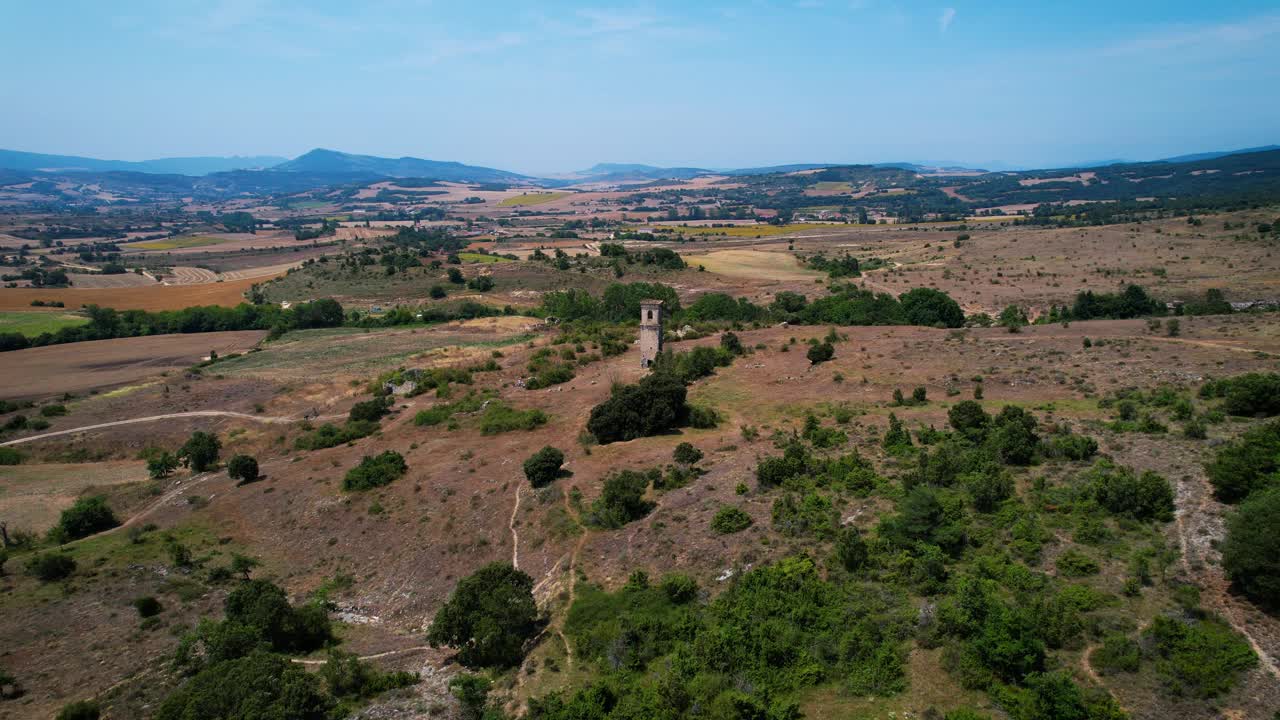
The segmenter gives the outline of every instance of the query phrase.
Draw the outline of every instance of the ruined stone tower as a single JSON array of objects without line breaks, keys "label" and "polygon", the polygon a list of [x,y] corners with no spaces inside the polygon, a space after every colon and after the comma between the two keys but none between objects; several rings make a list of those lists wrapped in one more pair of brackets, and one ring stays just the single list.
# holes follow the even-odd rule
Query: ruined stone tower
[{"label": "ruined stone tower", "polygon": [[650,367],[662,349],[663,321],[663,302],[659,300],[646,300],[641,302],[640,345],[640,355],[642,369]]}]

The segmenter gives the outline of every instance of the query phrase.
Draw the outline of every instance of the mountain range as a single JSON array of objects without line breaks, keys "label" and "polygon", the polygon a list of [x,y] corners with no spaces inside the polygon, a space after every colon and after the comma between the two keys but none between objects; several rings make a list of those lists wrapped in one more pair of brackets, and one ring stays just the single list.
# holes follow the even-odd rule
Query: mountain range
[{"label": "mountain range", "polygon": [[[632,184],[674,179],[685,180],[706,175],[747,176],[801,171],[843,165],[848,163],[813,163],[727,169],[714,169],[691,167],[664,167],[633,163],[600,163],[584,170],[538,178],[493,168],[411,157],[387,158],[317,148],[293,159],[272,156],[178,157],[139,161],[106,160],[79,156],[44,154],[0,149],[0,169],[48,172],[125,172],[202,176],[239,171],[269,171],[270,175],[283,174],[313,177],[335,176],[348,180],[406,177],[458,182],[513,184],[566,185],[591,183]],[[1151,162],[1183,163],[1209,160],[1231,155],[1280,149],[1280,144],[1261,147],[1183,155]],[[918,172],[975,170],[955,163],[923,164],[902,162],[877,164],[873,167],[906,169]],[[1075,167],[1094,167],[1122,163],[1117,161],[1081,164]],[[247,178],[241,173],[236,174],[243,180]]]}]

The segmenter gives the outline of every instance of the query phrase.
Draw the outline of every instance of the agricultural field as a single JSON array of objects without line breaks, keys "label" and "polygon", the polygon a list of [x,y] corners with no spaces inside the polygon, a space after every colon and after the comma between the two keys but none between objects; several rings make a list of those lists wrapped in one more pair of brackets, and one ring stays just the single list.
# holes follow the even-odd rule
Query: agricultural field
[{"label": "agricultural field", "polygon": [[88,321],[84,316],[72,313],[52,311],[9,311],[0,313],[0,333],[17,333],[31,337],[37,336],[43,333],[52,333],[63,327],[69,327],[83,324]]},{"label": "agricultural field", "polygon": [[131,250],[151,250],[160,251],[210,246],[226,242],[227,239],[209,236],[182,236],[169,239],[132,243],[127,248]]},{"label": "agricultural field", "polygon": [[155,311],[177,309],[200,305],[212,305],[233,306],[245,301],[245,293],[255,284],[262,281],[264,277],[252,277],[243,279],[188,285],[176,285],[172,286],[156,284],[138,287],[89,289],[71,288],[0,288],[0,312],[30,308],[33,300],[62,302],[69,309],[91,304],[123,310],[135,309]]},{"label": "agricultural field", "polygon": [[470,252],[463,252],[458,254],[459,259],[468,263],[493,263],[512,262],[512,259],[494,255]]},{"label": "agricultural field", "polygon": [[0,358],[6,371],[0,378],[0,399],[56,396],[67,393],[79,393],[126,384],[162,373],[183,370],[207,357],[212,349],[223,355],[250,350],[266,335],[262,330],[127,338],[48,346],[5,352]]},{"label": "agricultural field", "polygon": [[558,192],[544,192],[540,193],[534,192],[508,197],[497,204],[501,207],[522,207],[543,204],[553,202],[569,196],[572,193]]}]

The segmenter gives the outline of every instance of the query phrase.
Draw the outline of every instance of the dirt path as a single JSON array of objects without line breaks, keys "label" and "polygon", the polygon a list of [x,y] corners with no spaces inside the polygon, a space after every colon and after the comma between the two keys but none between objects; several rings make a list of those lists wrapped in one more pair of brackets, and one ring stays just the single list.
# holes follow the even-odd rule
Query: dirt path
[{"label": "dirt path", "polygon": [[[429,650],[433,648],[428,645],[417,646],[386,651],[369,655],[358,656],[359,661],[366,661],[379,659],[408,653]],[[293,658],[291,662],[309,666],[322,665],[328,662],[327,659],[311,659]]]},{"label": "dirt path", "polygon": [[[243,419],[272,424],[285,424],[300,422],[303,418],[256,415],[231,411],[203,410],[164,414],[109,422],[25,437],[1,443],[0,446],[9,446],[77,433],[131,424],[159,421],[169,419],[196,417],[227,417]],[[318,420],[333,419],[345,416],[341,415],[312,418]]]},{"label": "dirt path", "polygon": [[519,570],[519,534],[516,526],[517,522],[517,515],[521,501],[521,492],[523,485],[517,482],[514,504],[509,522],[509,527],[512,537],[513,544],[512,555],[512,565],[515,569]]}]

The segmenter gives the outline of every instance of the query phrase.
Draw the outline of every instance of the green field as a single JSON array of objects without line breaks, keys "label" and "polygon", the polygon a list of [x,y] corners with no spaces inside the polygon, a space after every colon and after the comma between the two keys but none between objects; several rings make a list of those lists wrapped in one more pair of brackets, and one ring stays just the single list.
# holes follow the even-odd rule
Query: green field
[{"label": "green field", "polygon": [[476,263],[491,263],[514,262],[509,258],[479,253],[462,252],[457,255],[463,262]]},{"label": "green field", "polygon": [[128,249],[157,250],[170,250],[220,244],[227,241],[223,238],[208,236],[182,236],[162,240],[152,241],[128,245]]},{"label": "green field", "polygon": [[848,182],[824,181],[815,184],[812,189],[819,191],[831,192],[834,191],[853,191],[852,185]]},{"label": "green field", "polygon": [[82,325],[88,322],[87,318],[77,314],[61,312],[19,311],[0,312],[0,333],[19,333],[30,337],[34,337],[46,332],[55,332],[61,328]]},{"label": "green field", "polygon": [[544,193],[530,193],[507,198],[499,203],[499,207],[524,206],[535,205],[555,201],[567,196],[571,193],[563,192],[546,192]]}]

